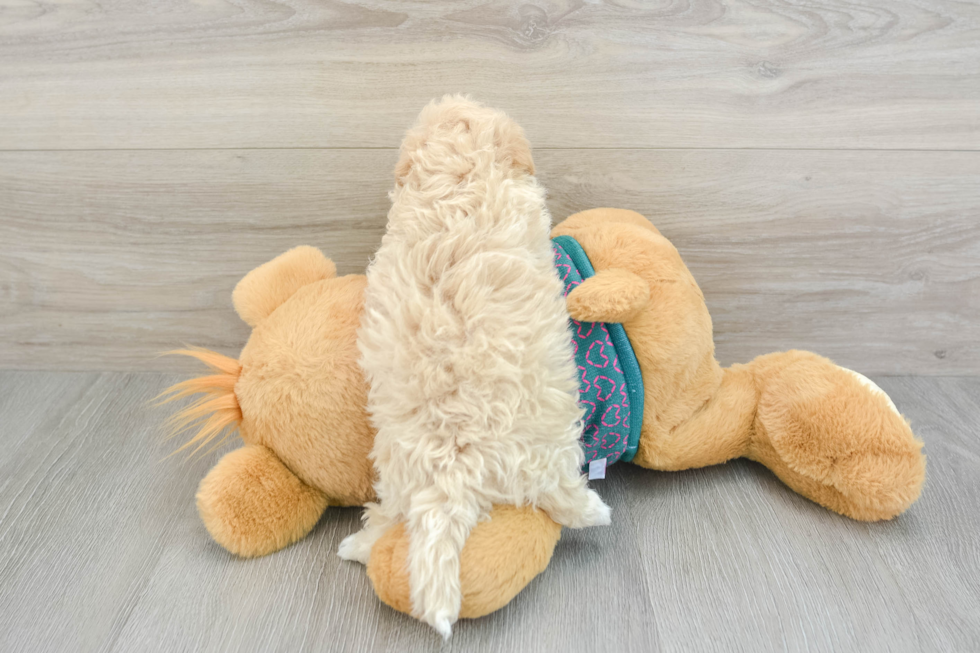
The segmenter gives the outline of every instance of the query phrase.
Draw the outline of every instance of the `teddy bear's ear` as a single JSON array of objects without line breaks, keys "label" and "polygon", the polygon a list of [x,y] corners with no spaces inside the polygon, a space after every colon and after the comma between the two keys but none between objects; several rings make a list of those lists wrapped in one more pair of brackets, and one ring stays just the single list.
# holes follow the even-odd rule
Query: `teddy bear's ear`
[{"label": "teddy bear's ear", "polygon": [[233,292],[233,303],[238,315],[253,328],[283,303],[301,287],[320,280],[336,276],[335,264],[314,247],[301,246],[292,249],[251,271],[237,284]]}]

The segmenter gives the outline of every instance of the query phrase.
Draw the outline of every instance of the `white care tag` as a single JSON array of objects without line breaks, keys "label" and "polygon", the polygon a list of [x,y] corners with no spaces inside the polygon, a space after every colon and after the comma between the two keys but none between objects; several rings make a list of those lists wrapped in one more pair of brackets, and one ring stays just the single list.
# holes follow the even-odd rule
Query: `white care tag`
[{"label": "white care tag", "polygon": [[607,462],[607,458],[595,459],[589,463],[589,469],[588,478],[589,480],[604,479],[605,477]]}]

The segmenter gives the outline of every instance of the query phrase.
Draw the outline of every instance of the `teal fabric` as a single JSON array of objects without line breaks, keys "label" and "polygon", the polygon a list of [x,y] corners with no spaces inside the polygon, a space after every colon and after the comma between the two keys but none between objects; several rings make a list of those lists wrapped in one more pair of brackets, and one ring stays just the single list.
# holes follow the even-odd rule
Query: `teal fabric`
[{"label": "teal fabric", "polygon": [[[607,465],[620,460],[631,461],[635,455],[639,444],[643,412],[643,382],[638,362],[623,325],[614,323],[594,323],[571,320],[571,333],[576,362],[579,370],[580,403],[586,411],[581,442],[586,455],[585,468],[593,460],[607,457]],[[556,267],[565,287],[565,295],[596,273],[580,244],[571,236],[560,236],[553,239]]]}]

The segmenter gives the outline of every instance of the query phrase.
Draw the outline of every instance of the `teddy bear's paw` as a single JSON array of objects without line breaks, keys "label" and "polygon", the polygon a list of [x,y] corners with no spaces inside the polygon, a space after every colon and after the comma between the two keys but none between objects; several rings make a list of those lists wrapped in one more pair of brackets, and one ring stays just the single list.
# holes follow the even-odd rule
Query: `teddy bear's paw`
[{"label": "teddy bear's paw", "polygon": [[891,411],[897,415],[901,415],[897,407],[891,399],[879,386],[863,375],[853,370],[838,366],[843,371],[847,373],[857,380],[860,384],[869,390],[873,395],[881,397],[886,401]]},{"label": "teddy bear's paw", "polygon": [[366,565],[370,557],[372,548],[377,538],[374,534],[374,529],[366,528],[345,538],[341,543],[338,549],[338,554],[342,559],[361,563]]},{"label": "teddy bear's paw", "polygon": [[628,270],[612,268],[600,271],[573,289],[566,298],[567,309],[572,319],[585,322],[609,322],[620,323],[625,322],[637,315],[650,301],[650,286],[646,281]]},{"label": "teddy bear's paw", "polygon": [[890,519],[907,509],[920,495],[925,475],[925,461],[921,443],[886,394],[869,380],[826,359],[803,351],[766,356],[767,371],[756,415],[756,438],[753,457],[765,464],[796,491],[829,508],[852,518],[867,521]]}]

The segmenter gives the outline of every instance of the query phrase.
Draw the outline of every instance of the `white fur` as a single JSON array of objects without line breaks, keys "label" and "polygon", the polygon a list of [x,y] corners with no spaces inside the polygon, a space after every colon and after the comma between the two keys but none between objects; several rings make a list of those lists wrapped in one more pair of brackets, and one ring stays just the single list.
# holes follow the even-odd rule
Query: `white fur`
[{"label": "white fur", "polygon": [[892,400],[879,386],[863,375],[853,370],[841,367],[842,370],[850,374],[859,381],[862,385],[868,389],[874,394],[884,397],[888,403],[891,410],[896,414],[901,416],[901,414]]},{"label": "white fur", "polygon": [[368,404],[377,433],[373,453],[378,503],[368,506],[365,529],[343,541],[339,555],[366,563],[374,541],[394,523],[405,521],[410,538],[408,561],[412,604],[415,614],[448,637],[460,610],[459,556],[470,531],[494,504],[537,505],[563,526],[578,527],[610,523],[610,510],[587,485],[581,470],[584,458],[579,442],[582,417],[562,285],[555,271],[544,192],[532,175],[530,151],[520,128],[504,115],[456,96],[428,105],[403,143],[386,235],[370,267],[359,344],[370,389]]}]

